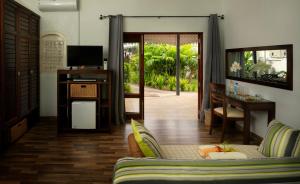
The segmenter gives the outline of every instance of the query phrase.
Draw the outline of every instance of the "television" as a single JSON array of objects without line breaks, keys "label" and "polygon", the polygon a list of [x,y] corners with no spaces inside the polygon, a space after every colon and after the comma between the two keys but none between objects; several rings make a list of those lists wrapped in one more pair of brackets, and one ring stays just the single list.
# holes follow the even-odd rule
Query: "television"
[{"label": "television", "polygon": [[102,66],[103,64],[103,46],[78,46],[70,45],[68,46],[67,47],[67,65],[72,67],[73,66]]}]

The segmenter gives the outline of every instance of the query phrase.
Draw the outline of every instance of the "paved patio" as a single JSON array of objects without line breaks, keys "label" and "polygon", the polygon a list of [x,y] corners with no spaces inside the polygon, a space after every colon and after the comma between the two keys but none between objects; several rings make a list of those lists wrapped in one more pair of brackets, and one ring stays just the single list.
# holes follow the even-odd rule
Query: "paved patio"
[{"label": "paved patio", "polygon": [[[176,96],[176,92],[174,91],[159,90],[153,88],[145,87],[145,99],[144,97],[145,105],[144,109],[145,115],[145,120],[196,120],[197,118],[198,100],[198,96],[197,92],[180,92],[180,96]],[[131,99],[126,99],[126,109],[129,109],[134,112],[138,111],[137,107],[137,100]]]}]

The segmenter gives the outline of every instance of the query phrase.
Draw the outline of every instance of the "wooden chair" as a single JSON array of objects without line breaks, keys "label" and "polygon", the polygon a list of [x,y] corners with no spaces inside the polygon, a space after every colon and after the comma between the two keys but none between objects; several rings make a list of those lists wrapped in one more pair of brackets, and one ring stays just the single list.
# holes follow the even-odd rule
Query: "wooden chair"
[{"label": "wooden chair", "polygon": [[221,138],[220,142],[222,143],[224,141],[224,137],[226,129],[228,125],[228,122],[233,121],[244,121],[244,112],[241,110],[228,106],[225,96],[225,85],[223,84],[210,83],[210,94],[211,114],[211,123],[209,133],[211,136],[212,132],[213,125],[214,119],[214,117],[217,116],[221,117],[223,120],[223,126],[222,131]]}]

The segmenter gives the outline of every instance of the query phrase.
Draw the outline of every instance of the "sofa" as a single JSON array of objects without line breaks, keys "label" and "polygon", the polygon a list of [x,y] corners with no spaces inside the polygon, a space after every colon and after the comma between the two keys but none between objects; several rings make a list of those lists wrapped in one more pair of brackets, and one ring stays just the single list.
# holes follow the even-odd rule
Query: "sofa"
[{"label": "sofa", "polygon": [[278,158],[239,160],[176,160],[162,159],[140,158],[121,158],[116,164],[113,179],[113,184],[197,184],[234,184],[283,183],[300,183],[300,159],[296,158]]},{"label": "sofa", "polygon": [[197,152],[199,145],[160,145],[152,135],[142,124],[132,121],[133,133],[128,138],[130,157],[123,158],[118,160],[115,166],[113,181],[114,184],[175,184],[183,183],[192,184],[196,183],[205,184],[216,184],[220,183],[225,184],[254,183],[300,183],[300,131],[287,126],[275,120],[269,124],[267,132],[260,146],[240,145],[231,145],[237,150],[246,154],[248,158],[243,160],[236,159],[218,160],[212,160],[201,158]]}]

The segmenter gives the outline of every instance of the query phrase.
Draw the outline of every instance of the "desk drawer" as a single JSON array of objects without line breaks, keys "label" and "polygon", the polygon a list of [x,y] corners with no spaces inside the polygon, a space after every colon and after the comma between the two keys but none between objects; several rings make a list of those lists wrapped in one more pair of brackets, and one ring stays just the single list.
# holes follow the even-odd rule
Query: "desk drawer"
[{"label": "desk drawer", "polygon": [[14,142],[15,141],[23,135],[27,130],[27,119],[25,119],[15,125],[11,127],[10,131],[11,137],[11,142]]},{"label": "desk drawer", "polygon": [[70,87],[70,96],[73,97],[97,97],[97,84],[71,84]]}]

